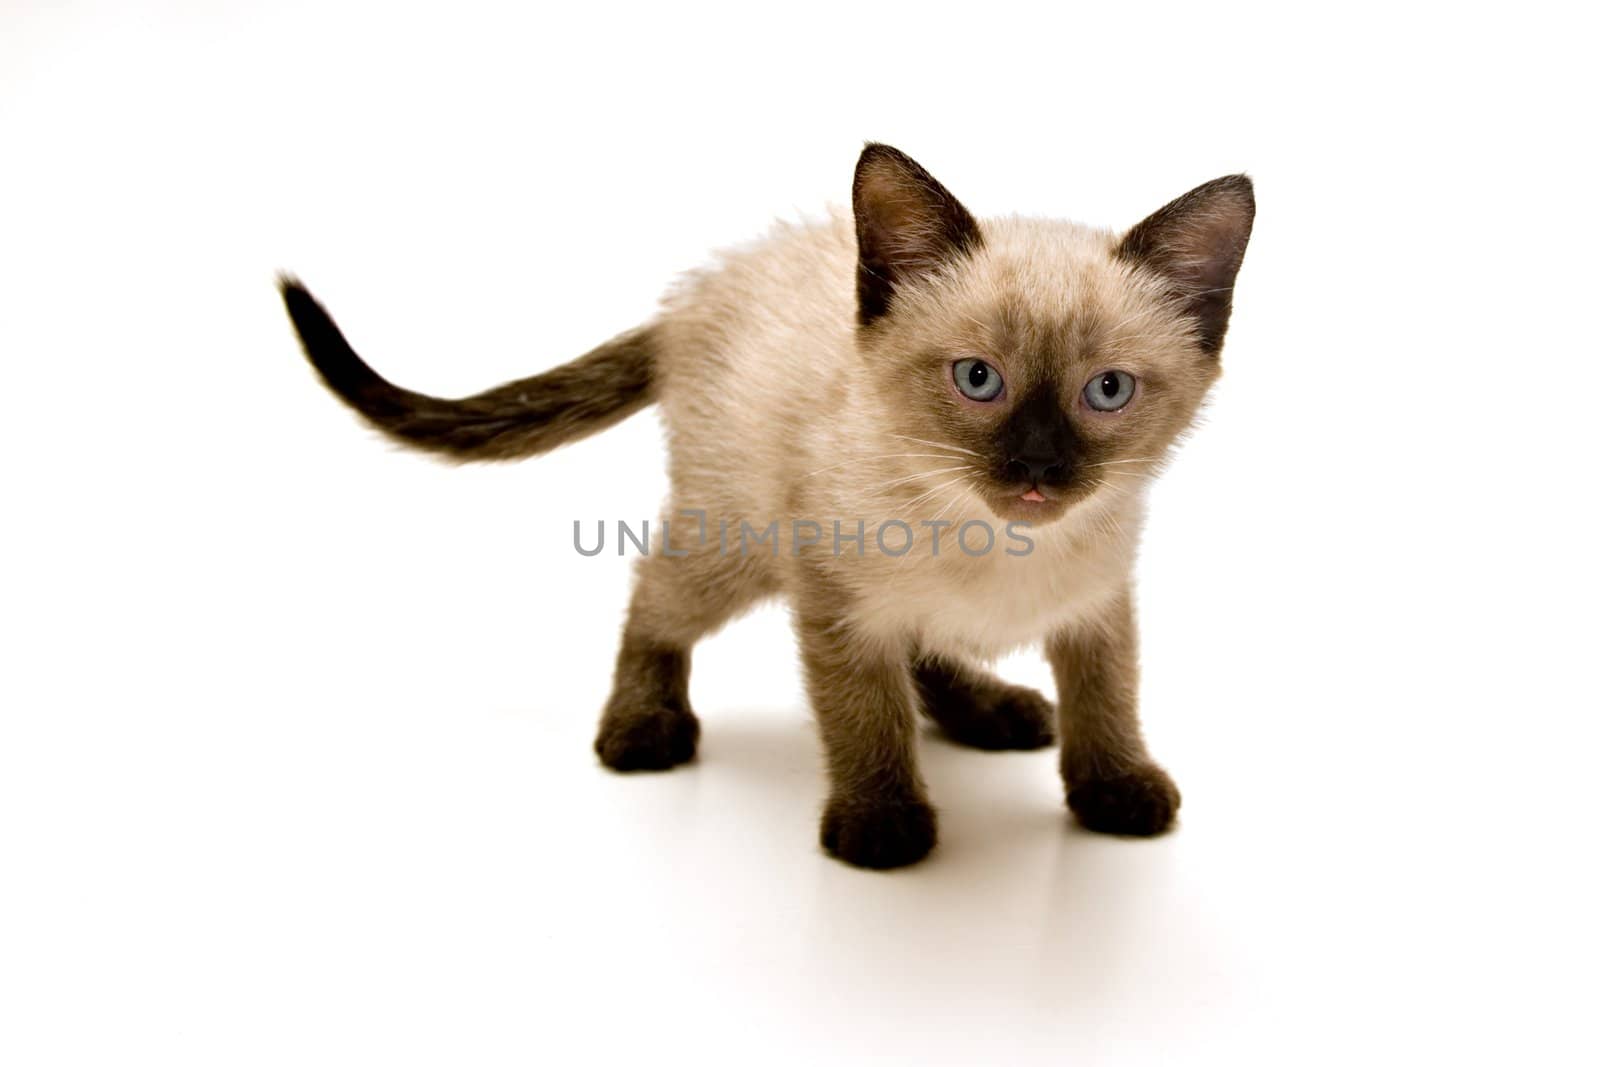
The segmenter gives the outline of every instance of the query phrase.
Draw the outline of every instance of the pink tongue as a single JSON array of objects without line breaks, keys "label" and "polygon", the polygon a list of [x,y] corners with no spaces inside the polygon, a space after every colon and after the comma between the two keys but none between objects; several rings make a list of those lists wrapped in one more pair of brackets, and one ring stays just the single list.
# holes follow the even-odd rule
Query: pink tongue
[{"label": "pink tongue", "polygon": [[1022,495],[1021,499],[1025,501],[1036,502],[1043,502],[1046,498],[1036,489],[1031,488]]}]

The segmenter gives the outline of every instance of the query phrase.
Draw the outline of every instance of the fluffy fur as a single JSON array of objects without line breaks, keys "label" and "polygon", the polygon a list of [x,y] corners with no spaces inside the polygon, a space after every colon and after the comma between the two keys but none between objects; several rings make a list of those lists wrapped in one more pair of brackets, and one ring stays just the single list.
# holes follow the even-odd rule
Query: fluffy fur
[{"label": "fluffy fur", "polygon": [[[700,731],[688,699],[689,652],[697,641],[764,598],[782,595],[792,604],[809,693],[827,752],[832,788],[820,829],[823,847],[852,864],[886,868],[920,860],[936,843],[936,819],[916,767],[915,722],[920,709],[955,739],[986,748],[1038,748],[1059,732],[1069,806],[1090,830],[1151,834],[1170,826],[1180,795],[1146,751],[1137,722],[1137,641],[1129,583],[1149,482],[1220,372],[1218,358],[1255,203],[1249,181],[1238,175],[1199,187],[1122,235],[1065,222],[1010,218],[977,221],[918,164],[888,146],[869,145],[858,162],[851,213],[807,227],[785,227],[680,284],[656,321],[562,368],[458,402],[422,397],[385,383],[347,345],[330,318],[296,282],[284,281],[284,297],[310,359],[337,394],[392,437],[460,459],[505,459],[545,450],[602,427],[657,399],[669,431],[672,496],[665,513],[704,512],[712,526],[778,528],[775,545],[723,551],[714,532],[701,544],[690,520],[673,523],[673,550],[641,558],[612,690],[595,748],[615,770],[664,769],[692,758]],[[1047,699],[984,674],[978,662],[1042,642],[1059,684],[1055,730]],[[1028,523],[1029,554],[960,552],[958,528],[967,521]],[[1006,392],[989,404],[966,399],[952,384],[952,362],[980,356],[1003,376]],[[1110,369],[1134,375],[1136,391],[1124,410],[1102,414],[1083,403],[1085,385]],[[910,523],[916,538],[904,556],[879,552],[872,531],[886,519]],[[864,523],[867,544],[834,555],[833,519],[850,535]],[[819,523],[821,544],[796,541],[794,520]],[[922,520],[951,521],[936,555]]]}]

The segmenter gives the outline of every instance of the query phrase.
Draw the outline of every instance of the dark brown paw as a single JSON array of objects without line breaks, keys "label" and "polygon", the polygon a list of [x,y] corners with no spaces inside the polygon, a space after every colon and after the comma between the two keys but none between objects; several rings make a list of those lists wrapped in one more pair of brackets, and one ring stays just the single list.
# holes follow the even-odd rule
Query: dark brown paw
[{"label": "dark brown paw", "polygon": [[1170,777],[1160,768],[1152,764],[1115,777],[1082,782],[1069,789],[1067,804],[1081,825],[1092,831],[1117,835],[1146,836],[1159,834],[1169,829],[1181,802],[1181,795]]},{"label": "dark brown paw", "polygon": [[924,858],[936,843],[936,817],[932,807],[921,800],[878,802],[830,800],[822,819],[821,843],[830,854],[855,866],[876,869],[888,869],[912,864]]},{"label": "dark brown paw", "polygon": [[608,716],[603,719],[594,747],[603,765],[618,771],[665,770],[692,759],[696,750],[699,728],[697,718],[689,711],[663,708],[655,711],[624,716]]},{"label": "dark brown paw", "polygon": [[982,693],[946,691],[929,700],[929,714],[952,741],[986,750],[1030,750],[1048,746],[1054,742],[1054,705],[1035,690],[1017,686],[1007,686]]}]

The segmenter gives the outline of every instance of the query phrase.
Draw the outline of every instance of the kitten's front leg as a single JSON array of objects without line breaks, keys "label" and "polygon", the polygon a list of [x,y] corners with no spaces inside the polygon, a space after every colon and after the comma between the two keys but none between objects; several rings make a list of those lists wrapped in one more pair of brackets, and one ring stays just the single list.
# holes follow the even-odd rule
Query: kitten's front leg
[{"label": "kitten's front leg", "polygon": [[1047,653],[1058,685],[1062,775],[1067,788],[1067,804],[1084,828],[1105,833],[1147,836],[1168,830],[1182,799],[1172,779],[1148,755],[1138,722],[1138,638],[1130,591],[1125,589],[1102,617],[1056,634],[1047,644]]},{"label": "kitten's front leg", "polygon": [[936,842],[936,819],[916,767],[915,696],[909,664],[909,647],[860,637],[836,611],[799,606],[796,616],[806,682],[825,747],[830,779],[830,794],[821,823],[821,842],[827,851],[850,864],[872,868],[894,868],[922,860]]}]

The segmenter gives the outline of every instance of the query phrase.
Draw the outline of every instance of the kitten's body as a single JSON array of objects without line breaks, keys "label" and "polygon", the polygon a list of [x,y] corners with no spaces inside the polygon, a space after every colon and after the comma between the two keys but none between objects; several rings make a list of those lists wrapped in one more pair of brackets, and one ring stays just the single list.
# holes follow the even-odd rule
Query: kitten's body
[{"label": "kitten's body", "polygon": [[[916,861],[934,845],[936,823],[915,764],[915,719],[919,708],[957,739],[985,748],[1034,748],[1053,739],[1047,700],[981,673],[975,662],[1042,641],[1058,681],[1063,771],[1073,812],[1091,829],[1147,835],[1167,828],[1180,802],[1175,787],[1146,754],[1137,721],[1137,650],[1129,583],[1148,481],[1215,379],[1233,283],[1254,214],[1249,182],[1236,176],[1200,187],[1122,235],[1061,222],[1021,219],[975,220],[919,166],[891,148],[869,145],[857,167],[852,218],[779,230],[682,284],[656,321],[553,371],[456,402],[394,388],[363,363],[308,292],[287,281],[284,296],[309,356],[332,389],[394,438],[461,459],[507,459],[540,452],[613,423],[655,399],[662,406],[671,452],[671,541],[642,560],[596,750],[614,770],[664,769],[692,757],[699,735],[686,690],[693,643],[766,596],[785,595],[794,611],[807,683],[828,755],[832,790],[822,829],[824,847],[849,862],[881,868]],[[745,540],[772,527],[774,543]]]},{"label": "kitten's body", "polygon": [[[751,598],[793,589],[805,578],[791,541],[794,519],[818,521],[831,552],[834,518],[850,533],[862,518],[869,534],[865,557],[847,543],[832,573],[860,599],[852,620],[864,630],[887,637],[910,635],[923,648],[957,657],[992,658],[1040,640],[1064,624],[1092,620],[1095,610],[1112,598],[1128,572],[1142,515],[1143,480],[1110,487],[1057,522],[1027,531],[1034,548],[1027,556],[1008,555],[1001,544],[982,554],[962,552],[956,540],[959,523],[977,518],[1000,530],[1006,523],[979,502],[947,492],[930,496],[917,471],[950,467],[968,457],[916,442],[918,425],[898,431],[884,424],[884,397],[861,388],[852,287],[856,266],[856,238],[851,220],[838,215],[816,226],[778,228],[765,241],[725,256],[717,268],[692,277],[669,298],[659,324],[659,398],[670,439],[673,506],[702,509],[737,530],[743,522],[760,531],[779,519],[777,559],[762,545],[751,549],[746,578]],[[1103,260],[1115,235],[1062,223],[1027,220],[986,221],[985,236],[1012,230],[1016,249],[1036,260],[1007,282],[1044,288],[1072,274],[1075,262]],[[878,553],[871,532],[882,519],[932,520],[936,515],[955,524],[943,533],[934,557],[931,531],[920,529],[904,557]],[[993,307],[994,291],[975,286],[973,308]],[[1020,259],[1001,244],[993,254],[998,263]],[[683,518],[674,546],[693,523]],[[1092,308],[1093,295],[1076,295]]]}]

